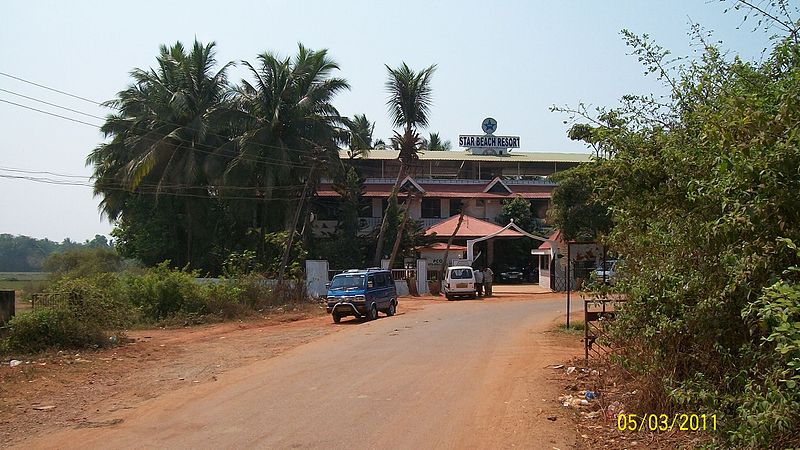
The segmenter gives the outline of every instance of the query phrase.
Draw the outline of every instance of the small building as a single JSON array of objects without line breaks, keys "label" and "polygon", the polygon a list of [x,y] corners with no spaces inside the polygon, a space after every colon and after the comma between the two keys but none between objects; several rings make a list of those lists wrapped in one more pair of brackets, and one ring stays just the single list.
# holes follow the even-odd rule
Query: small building
[{"label": "small building", "polygon": [[[447,242],[437,242],[426,246],[417,248],[421,259],[426,259],[429,271],[437,271],[442,269],[442,264],[445,263],[445,267],[451,266],[454,260],[464,259],[467,248],[466,246],[451,244],[448,251]],[[443,262],[447,251],[447,263]]]},{"label": "small building", "polygon": [[[579,280],[585,281],[593,270],[601,265],[603,258],[603,246],[593,242],[585,242],[567,241],[560,230],[556,230],[538,248],[532,250],[531,254],[539,257],[539,286],[556,291],[566,290],[567,285],[565,281],[567,276],[566,265],[567,255],[569,252],[570,270],[570,283],[571,289],[580,289]],[[557,243],[557,248],[553,249],[552,243]]]}]

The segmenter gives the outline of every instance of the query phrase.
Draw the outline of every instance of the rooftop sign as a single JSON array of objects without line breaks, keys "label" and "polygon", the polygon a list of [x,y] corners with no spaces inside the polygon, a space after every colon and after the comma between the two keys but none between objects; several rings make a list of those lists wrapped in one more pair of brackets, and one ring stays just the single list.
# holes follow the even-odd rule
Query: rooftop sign
[{"label": "rooftop sign", "polygon": [[504,136],[482,135],[459,135],[459,146],[464,147],[502,148],[519,148],[519,142],[520,138],[517,136]]},{"label": "rooftop sign", "polygon": [[520,147],[520,136],[495,136],[494,133],[497,128],[497,122],[494,118],[488,117],[482,121],[482,129],[486,135],[459,135],[459,147],[467,147],[471,150],[472,154],[497,155],[505,156],[505,152],[509,149]]}]

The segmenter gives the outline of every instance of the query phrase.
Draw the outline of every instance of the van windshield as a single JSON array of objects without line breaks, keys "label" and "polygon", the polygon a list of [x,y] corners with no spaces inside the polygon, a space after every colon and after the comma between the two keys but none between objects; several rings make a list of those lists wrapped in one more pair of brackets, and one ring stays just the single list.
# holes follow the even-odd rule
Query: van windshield
[{"label": "van windshield", "polygon": [[365,275],[338,275],[333,278],[330,288],[333,289],[360,289],[364,287],[365,279]]},{"label": "van windshield", "polygon": [[469,279],[473,277],[473,273],[471,269],[464,268],[466,269],[452,269],[451,272],[451,279]]}]

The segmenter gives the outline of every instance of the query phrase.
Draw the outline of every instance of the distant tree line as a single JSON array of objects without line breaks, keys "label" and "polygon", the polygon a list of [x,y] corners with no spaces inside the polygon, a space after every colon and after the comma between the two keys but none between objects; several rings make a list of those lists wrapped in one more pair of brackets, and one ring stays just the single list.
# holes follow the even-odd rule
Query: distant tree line
[{"label": "distant tree line", "polygon": [[92,239],[81,243],[73,241],[68,238],[59,243],[48,239],[38,239],[26,236],[17,236],[9,234],[0,234],[0,272],[31,272],[42,271],[42,265],[49,256],[53,254],[63,253],[69,250],[84,249],[113,249],[106,236],[97,235]]}]

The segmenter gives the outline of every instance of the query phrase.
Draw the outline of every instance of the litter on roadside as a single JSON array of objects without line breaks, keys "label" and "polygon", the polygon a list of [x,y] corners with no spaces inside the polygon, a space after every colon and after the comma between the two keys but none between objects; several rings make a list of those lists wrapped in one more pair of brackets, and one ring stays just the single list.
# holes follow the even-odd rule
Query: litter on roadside
[{"label": "litter on roadside", "polygon": [[18,360],[12,360],[9,362],[9,366],[12,367],[14,367],[19,365],[22,364],[22,361]]}]

